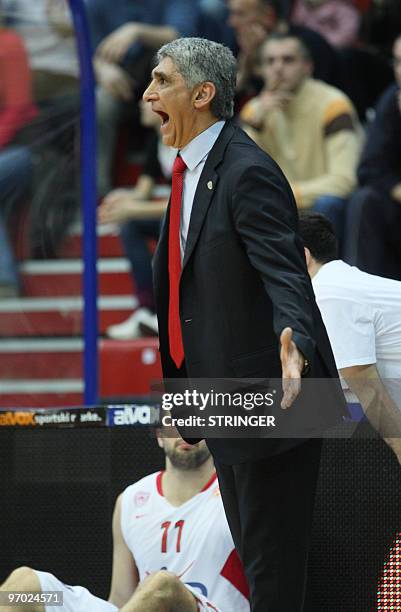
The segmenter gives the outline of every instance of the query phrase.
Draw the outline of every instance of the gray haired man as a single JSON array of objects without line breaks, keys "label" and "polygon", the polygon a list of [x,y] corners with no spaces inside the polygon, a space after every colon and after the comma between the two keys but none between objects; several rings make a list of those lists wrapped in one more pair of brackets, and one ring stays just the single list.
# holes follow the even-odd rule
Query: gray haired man
[{"label": "gray haired man", "polygon": [[[165,144],[179,149],[173,175],[172,194],[154,260],[154,279],[163,371],[165,379],[268,378],[284,378],[281,404],[290,423],[300,406],[291,407],[301,390],[301,376],[309,373],[326,378],[337,377],[334,361],[308,278],[302,245],[296,233],[297,213],[291,189],[277,165],[232,121],[236,71],[235,61],[230,51],[222,45],[202,39],[182,38],[163,46],[158,53],[158,62],[143,98],[161,118],[160,131]],[[206,439],[214,458],[226,513],[235,544],[242,560],[249,585],[253,612],[300,612],[303,608],[305,573],[315,491],[320,455],[320,441],[295,438],[235,439],[229,436],[222,439]],[[338,403],[325,400],[318,416],[333,424],[341,418],[342,396],[339,388]]]}]

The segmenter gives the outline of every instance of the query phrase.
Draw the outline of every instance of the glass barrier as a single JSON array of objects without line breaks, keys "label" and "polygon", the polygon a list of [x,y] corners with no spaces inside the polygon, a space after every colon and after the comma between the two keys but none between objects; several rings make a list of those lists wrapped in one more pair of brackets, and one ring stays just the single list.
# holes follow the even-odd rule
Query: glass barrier
[{"label": "glass barrier", "polygon": [[[90,82],[78,58],[79,34],[70,11],[82,0],[37,0],[2,0],[0,12],[0,43],[2,91],[0,114],[0,311],[0,407],[70,406],[94,403],[97,398],[136,398],[148,395],[151,380],[160,377],[157,337],[126,340],[117,339],[107,331],[129,318],[138,304],[129,264],[123,253],[118,223],[103,223],[97,227],[99,257],[97,263],[99,294],[97,302],[99,317],[100,386],[98,391],[96,368],[96,284],[89,272],[85,287],[90,299],[84,300],[84,259],[96,258],[96,243],[89,231],[90,221],[82,222],[83,202],[91,190],[89,165],[84,158],[95,145],[91,137],[81,131],[80,116],[85,120],[85,104],[94,92],[85,88],[83,81]],[[133,177],[118,176],[116,184],[133,183]],[[83,160],[85,168],[82,185],[79,165]],[[90,253],[85,257],[84,248]]]},{"label": "glass barrier", "polygon": [[80,186],[79,68],[74,31],[68,4],[57,0],[30,2],[22,0],[6,0],[2,3],[0,41],[1,66],[0,153],[1,248],[0,275],[0,401],[1,406],[71,405],[82,403],[83,384],[82,357],[81,223]]}]

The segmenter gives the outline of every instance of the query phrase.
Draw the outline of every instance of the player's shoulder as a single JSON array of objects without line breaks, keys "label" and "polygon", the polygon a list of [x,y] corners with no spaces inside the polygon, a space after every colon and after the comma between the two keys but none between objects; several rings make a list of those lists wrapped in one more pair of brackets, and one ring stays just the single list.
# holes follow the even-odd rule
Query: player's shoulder
[{"label": "player's shoulder", "polygon": [[323,265],[319,272],[314,278],[312,282],[316,295],[328,297],[337,297],[343,300],[349,300],[363,301],[366,297],[370,295],[372,288],[376,288],[382,287],[387,284],[386,279],[363,272],[359,268],[352,266],[341,260],[334,260]]},{"label": "player's shoulder", "polygon": [[219,539],[221,546],[226,547],[231,551],[234,546],[231,533],[228,524],[225,512],[218,480],[216,479],[211,486],[203,501],[200,500],[200,505],[211,530],[210,533]]},{"label": "player's shoulder", "polygon": [[162,472],[155,472],[144,477],[132,484],[126,487],[121,494],[122,500],[133,500],[136,505],[144,505],[149,500],[151,496],[157,494],[158,487],[158,483],[161,477]]}]

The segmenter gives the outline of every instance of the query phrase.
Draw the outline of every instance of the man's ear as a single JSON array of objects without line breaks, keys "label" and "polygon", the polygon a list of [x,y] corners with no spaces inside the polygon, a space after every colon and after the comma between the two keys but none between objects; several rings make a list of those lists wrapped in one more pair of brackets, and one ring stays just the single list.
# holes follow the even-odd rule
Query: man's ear
[{"label": "man's ear", "polygon": [[310,250],[306,247],[304,247],[304,250],[306,262],[308,268],[308,270],[310,266],[312,261],[312,256]]},{"label": "man's ear", "polygon": [[306,60],[305,61],[305,75],[308,77],[312,77],[314,69],[314,64],[312,60],[310,59]]},{"label": "man's ear", "polygon": [[160,428],[156,428],[156,436],[158,444],[160,448],[164,448],[163,438],[162,436],[162,432]]},{"label": "man's ear", "polygon": [[214,83],[207,81],[197,86],[194,92],[194,105],[197,110],[206,110],[210,109],[211,103],[216,94],[216,88]]}]

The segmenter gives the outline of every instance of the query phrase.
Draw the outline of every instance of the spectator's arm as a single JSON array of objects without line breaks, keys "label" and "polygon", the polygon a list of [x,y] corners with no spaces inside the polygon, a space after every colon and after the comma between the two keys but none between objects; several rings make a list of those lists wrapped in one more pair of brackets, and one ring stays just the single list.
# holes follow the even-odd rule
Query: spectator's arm
[{"label": "spectator's arm", "polygon": [[248,134],[251,138],[257,142],[257,131],[263,127],[265,115],[264,110],[260,102],[259,96],[253,98],[246,103],[241,110],[240,114],[240,118],[243,124],[243,128]]},{"label": "spectator's arm", "polygon": [[97,49],[97,55],[103,59],[110,62],[132,61],[145,48],[156,49],[180,36],[187,36],[196,34],[199,13],[197,7],[185,0],[171,0],[166,4],[165,13],[160,18],[160,24],[133,22],[128,22],[117,28],[102,40]]},{"label": "spectator's arm", "polygon": [[133,594],[139,582],[139,577],[137,568],[133,557],[124,539],[121,528],[121,494],[117,500],[114,511],[113,518],[113,561],[111,587],[108,601],[120,608],[125,605]]},{"label": "spectator's arm", "polygon": [[[299,181],[291,185],[295,195],[298,207],[305,208],[311,206],[316,199],[323,195],[329,195],[341,197],[347,197],[352,191],[356,184],[356,169],[360,152],[361,142],[361,135],[347,100],[337,100],[327,109],[322,128],[325,133],[325,146],[326,172],[318,177],[309,180]],[[335,115],[331,114],[334,109]]]},{"label": "spectator's arm", "polygon": [[152,201],[139,199],[141,194],[135,189],[117,189],[111,192],[107,196],[100,205],[98,209],[98,222],[101,224],[121,224],[134,219],[138,220],[155,219],[160,219],[165,212],[169,200],[164,199]]},{"label": "spectator's arm", "polygon": [[266,113],[260,103],[260,95],[246,102],[240,113],[240,118],[243,129],[248,135],[257,145],[274,158],[274,151],[272,145],[275,139],[269,128],[269,123],[266,119]]},{"label": "spectator's arm", "polygon": [[125,70],[120,66],[116,64],[102,60],[102,59],[95,57],[93,63],[97,83],[99,84],[117,99],[128,101],[132,98],[132,93],[134,82]]},{"label": "spectator's arm", "polygon": [[157,48],[168,42],[172,41],[180,35],[180,33],[174,26],[166,25],[157,26],[153,25],[134,23],[136,24],[132,24],[133,40],[132,42],[138,42],[142,44],[146,47]]},{"label": "spectator's arm", "polygon": [[143,174],[138,179],[137,183],[135,187],[136,191],[141,196],[137,199],[146,200],[151,199],[153,192],[155,184],[155,180],[151,175]]},{"label": "spectator's arm", "polygon": [[179,32],[173,26],[158,26],[134,22],[128,22],[118,28],[105,38],[97,48],[96,55],[103,60],[113,63],[118,63],[124,60],[131,60],[144,48],[152,48],[156,49],[164,44],[173,40],[179,36]]}]

